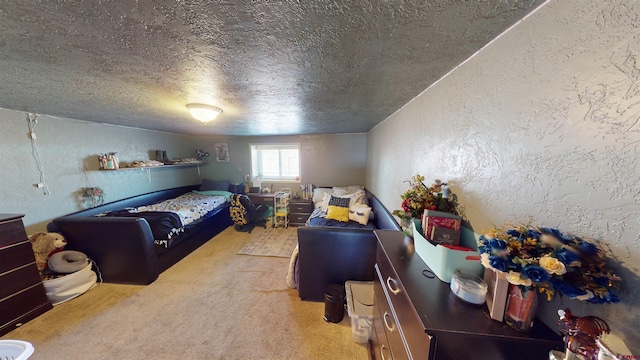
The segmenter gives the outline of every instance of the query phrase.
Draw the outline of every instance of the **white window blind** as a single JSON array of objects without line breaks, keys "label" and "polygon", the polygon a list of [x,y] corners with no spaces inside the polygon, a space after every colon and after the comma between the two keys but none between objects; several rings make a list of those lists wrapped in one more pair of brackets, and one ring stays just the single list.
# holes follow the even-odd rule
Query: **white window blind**
[{"label": "white window blind", "polygon": [[270,181],[299,181],[300,177],[300,144],[257,144],[251,145],[252,173],[253,178],[258,178],[261,182]]}]

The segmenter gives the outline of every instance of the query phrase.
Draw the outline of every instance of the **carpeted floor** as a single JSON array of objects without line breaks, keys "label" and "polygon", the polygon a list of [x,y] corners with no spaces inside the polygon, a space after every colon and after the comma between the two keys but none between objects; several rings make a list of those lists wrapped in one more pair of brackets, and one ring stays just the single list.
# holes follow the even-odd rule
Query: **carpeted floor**
[{"label": "carpeted floor", "polygon": [[287,228],[277,228],[259,229],[263,231],[252,231],[252,237],[249,241],[237,254],[260,256],[269,256],[289,258],[297,244],[297,228],[293,227]]},{"label": "carpeted floor", "polygon": [[285,258],[237,255],[255,233],[268,230],[257,228],[250,234],[237,232],[230,227],[165,272],[153,283],[147,286],[103,284],[77,298],[62,304],[1,338],[31,341],[36,349],[30,360],[83,359],[361,359],[368,359],[367,346],[353,342],[349,318],[347,314],[339,325],[323,321],[324,303],[300,301],[295,290],[287,288],[285,280],[289,260]]}]

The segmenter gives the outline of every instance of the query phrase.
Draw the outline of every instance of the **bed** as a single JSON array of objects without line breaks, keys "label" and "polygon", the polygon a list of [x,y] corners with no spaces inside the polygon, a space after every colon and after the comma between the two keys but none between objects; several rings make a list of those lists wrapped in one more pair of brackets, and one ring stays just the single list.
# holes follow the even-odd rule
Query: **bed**
[{"label": "bed", "polygon": [[[297,227],[298,243],[292,254],[286,279],[288,287],[297,288],[300,299],[323,302],[326,285],[333,283],[344,284],[347,280],[362,281],[373,281],[376,245],[375,229],[402,230],[391,214],[373,194],[360,187],[353,186],[344,188],[315,188],[314,193],[314,201],[315,209],[307,222],[307,226]],[[348,221],[334,220],[329,213],[330,195],[350,199],[339,205],[349,208]],[[351,211],[358,208],[365,210],[361,212]],[[323,201],[327,206],[326,214],[323,208]],[[337,222],[325,222],[328,218]]]},{"label": "bed", "polygon": [[[229,209],[230,204],[219,196],[228,196],[237,188],[226,181],[221,186],[229,191],[208,188],[205,178],[201,184],[161,190],[111,202],[103,205],[56,218],[47,225],[48,231],[62,233],[68,241],[65,249],[81,251],[96,263],[104,281],[114,283],[144,285],[155,281],[159,274],[174,264],[232,224]],[[184,206],[175,205],[180,203]]]},{"label": "bed", "polygon": [[[371,221],[375,216],[369,204],[367,193],[362,186],[350,186],[346,187],[319,187],[314,189],[313,196],[314,210],[306,222],[305,226],[312,227],[330,227],[343,228],[366,229],[375,229],[375,224]],[[331,210],[338,212],[334,215]],[[348,216],[343,216],[346,211]],[[340,214],[341,208],[344,209]]]},{"label": "bed", "polygon": [[154,204],[132,207],[120,210],[108,211],[93,216],[100,217],[120,217],[143,218],[147,221],[153,235],[154,243],[160,247],[156,250],[160,252],[172,246],[176,241],[180,239],[180,235],[186,232],[191,228],[215,214],[215,210],[225,205],[229,200],[231,192],[219,191],[214,192],[193,190],[192,191]]}]

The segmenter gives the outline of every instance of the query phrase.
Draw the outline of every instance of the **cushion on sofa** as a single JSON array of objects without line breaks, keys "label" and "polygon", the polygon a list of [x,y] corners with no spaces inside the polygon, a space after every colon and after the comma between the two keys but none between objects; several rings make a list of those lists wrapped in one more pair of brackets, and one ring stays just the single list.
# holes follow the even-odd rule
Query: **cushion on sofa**
[{"label": "cushion on sofa", "polygon": [[370,219],[370,214],[371,216],[372,211],[371,207],[364,205],[356,204],[349,207],[349,214],[348,216],[349,220],[355,221],[363,225],[367,225]]},{"label": "cushion on sofa", "polygon": [[342,222],[348,222],[349,220],[349,208],[335,205],[329,205],[326,217],[328,219],[336,220]]},{"label": "cushion on sofa", "polygon": [[328,206],[336,206],[348,208],[350,204],[350,198],[348,197],[341,197],[334,195],[330,195]]}]

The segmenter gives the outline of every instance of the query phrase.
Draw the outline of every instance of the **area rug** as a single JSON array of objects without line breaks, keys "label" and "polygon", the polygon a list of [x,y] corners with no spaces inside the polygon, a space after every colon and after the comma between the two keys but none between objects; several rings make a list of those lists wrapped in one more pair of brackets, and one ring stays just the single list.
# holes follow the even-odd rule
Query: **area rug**
[{"label": "area rug", "polygon": [[265,229],[255,234],[238,254],[246,255],[279,257],[290,258],[293,251],[297,244],[297,228],[293,227],[287,228],[273,228]]}]

